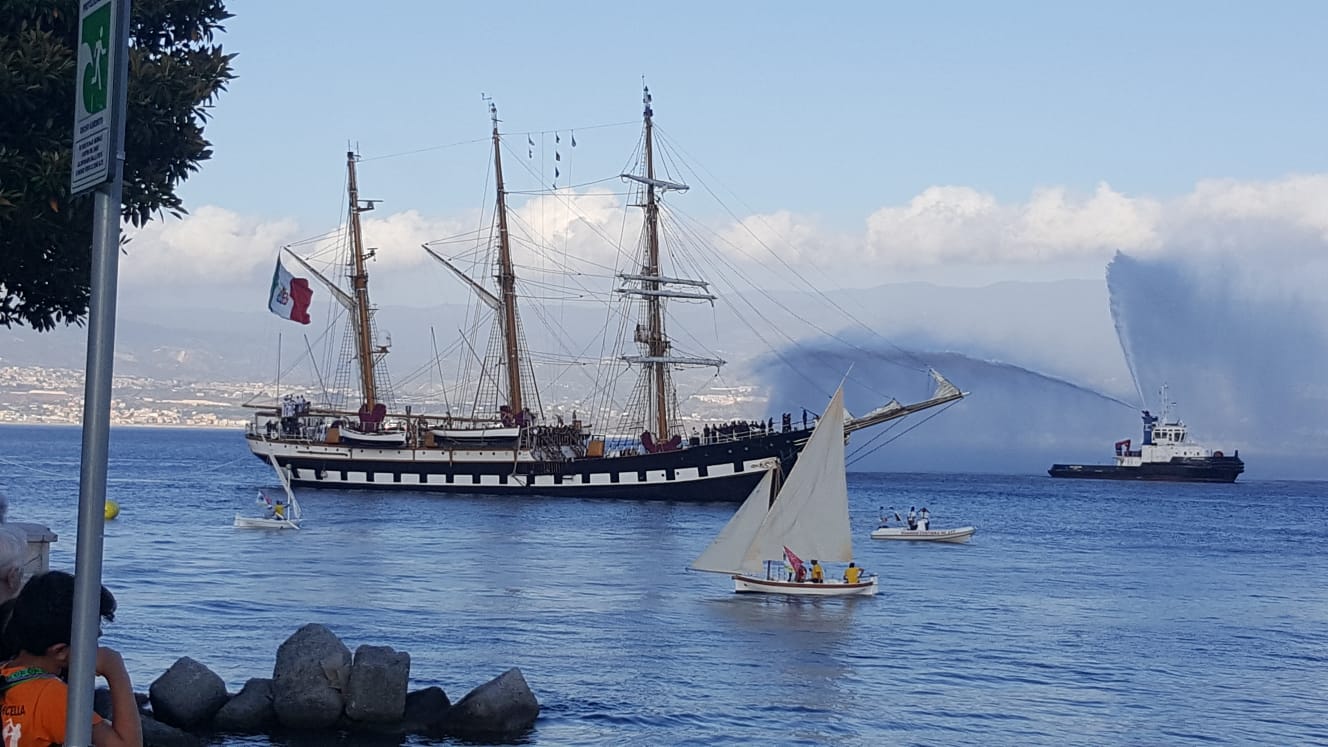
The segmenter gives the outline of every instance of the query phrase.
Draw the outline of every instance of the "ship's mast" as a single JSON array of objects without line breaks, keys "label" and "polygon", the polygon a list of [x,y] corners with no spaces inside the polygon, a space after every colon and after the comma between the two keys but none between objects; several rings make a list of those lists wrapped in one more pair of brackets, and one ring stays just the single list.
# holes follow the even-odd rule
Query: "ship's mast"
[{"label": "ship's mast", "polygon": [[516,280],[511,257],[501,156],[501,143],[496,105],[490,103],[497,198],[496,203],[499,237],[498,273],[497,278],[500,293],[502,329],[508,385],[508,402],[515,417],[523,411],[523,403],[518,339],[517,314]]},{"label": "ship's mast", "polygon": [[[349,219],[351,227],[352,251],[352,265],[351,284],[354,297],[354,326],[361,381],[362,404],[366,411],[370,411],[378,404],[374,365],[374,354],[371,323],[371,310],[368,294],[368,280],[362,236],[360,213],[373,209],[373,202],[363,203],[359,200],[355,165],[357,158],[355,152],[351,151],[347,153],[348,177]],[[378,352],[386,353],[386,347],[381,347]]]},{"label": "ship's mast", "polygon": [[622,356],[627,362],[642,365],[644,380],[638,380],[647,415],[644,428],[655,431],[656,440],[662,444],[670,438],[670,423],[673,407],[671,367],[685,365],[722,366],[725,362],[719,359],[678,356],[671,355],[672,346],[665,329],[664,300],[670,298],[715,302],[715,296],[708,294],[706,281],[664,276],[661,271],[660,244],[660,194],[666,191],[687,191],[687,185],[655,177],[653,114],[650,91],[647,87],[643,92],[644,116],[644,174],[622,174],[623,178],[641,184],[644,200],[635,206],[645,209],[645,245],[639,273],[621,273],[618,278],[640,284],[634,287],[620,288],[619,293],[640,297],[644,302],[644,319],[637,327],[634,340],[645,347],[644,355]]},{"label": "ship's mast", "polygon": [[[658,279],[660,275],[658,217],[658,206],[655,185],[655,171],[653,157],[653,113],[649,89],[645,88],[643,93],[644,143],[644,154],[646,162],[645,213],[647,228],[646,262],[641,274],[651,278],[642,282],[645,290],[658,292],[660,285]],[[663,360],[667,354],[668,344],[664,333],[661,296],[648,294],[643,297],[646,303],[648,324],[647,335],[648,356],[660,360],[652,364],[654,368],[653,382],[656,417],[656,437],[660,442],[668,439],[668,418],[667,369]]]}]

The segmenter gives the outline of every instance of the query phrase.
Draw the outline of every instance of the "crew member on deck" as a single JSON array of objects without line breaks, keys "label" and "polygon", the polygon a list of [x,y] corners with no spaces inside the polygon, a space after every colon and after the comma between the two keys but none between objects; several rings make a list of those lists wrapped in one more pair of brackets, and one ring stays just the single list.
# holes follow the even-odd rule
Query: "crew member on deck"
[{"label": "crew member on deck", "polygon": [[855,584],[859,582],[861,571],[854,562],[850,562],[849,566],[844,570],[843,580],[849,584]]},{"label": "crew member on deck", "polygon": [[817,560],[813,559],[811,562],[811,583],[824,583],[824,570]]}]

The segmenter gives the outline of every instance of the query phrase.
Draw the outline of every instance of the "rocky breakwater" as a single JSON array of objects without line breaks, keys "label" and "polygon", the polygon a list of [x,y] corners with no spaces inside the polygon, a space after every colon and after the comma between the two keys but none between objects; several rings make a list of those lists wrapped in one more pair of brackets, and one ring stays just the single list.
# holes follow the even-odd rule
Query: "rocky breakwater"
[{"label": "rocky breakwater", "polygon": [[[442,688],[436,686],[408,692],[410,655],[387,647],[362,645],[354,653],[324,625],[306,624],[279,646],[271,679],[249,679],[237,695],[229,694],[221,677],[193,658],[181,658],[151,684],[147,696],[139,698],[143,711],[145,745],[149,747],[181,747],[204,744],[210,736],[221,733],[257,735],[333,734],[339,732],[440,738],[459,737],[470,741],[509,740],[531,730],[541,708],[519,669],[512,668],[452,703]],[[98,711],[109,718],[109,701],[103,690],[97,700]]]}]

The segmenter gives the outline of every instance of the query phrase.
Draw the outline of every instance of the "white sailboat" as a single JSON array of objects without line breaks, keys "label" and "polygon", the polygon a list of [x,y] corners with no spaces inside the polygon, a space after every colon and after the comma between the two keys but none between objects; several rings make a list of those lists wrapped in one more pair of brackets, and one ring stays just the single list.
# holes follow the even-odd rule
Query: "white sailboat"
[{"label": "white sailboat", "polygon": [[829,578],[821,583],[789,581],[772,571],[787,549],[812,560],[846,563],[852,561],[852,543],[849,519],[844,447],[844,414],[842,385],[818,422],[803,451],[772,503],[771,496],[777,465],[772,466],[709,547],[691,565],[694,570],[729,574],[735,583],[735,592],[814,596],[876,595],[879,585],[875,575],[863,577],[856,584]]},{"label": "white sailboat", "polygon": [[[276,503],[279,511],[272,515],[261,517],[244,516],[238,513],[234,516],[234,525],[237,528],[277,529],[299,529],[302,518],[302,510],[291,488],[289,479],[285,470],[276,463],[275,458],[269,455],[269,459],[282,485],[285,495],[285,501]],[[258,501],[263,504],[265,496]]]}]

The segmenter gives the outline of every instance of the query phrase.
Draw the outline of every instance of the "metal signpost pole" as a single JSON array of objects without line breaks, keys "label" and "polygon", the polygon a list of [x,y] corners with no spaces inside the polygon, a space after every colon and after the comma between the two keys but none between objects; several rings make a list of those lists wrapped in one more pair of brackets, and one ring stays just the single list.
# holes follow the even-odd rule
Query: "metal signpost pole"
[{"label": "metal signpost pole", "polygon": [[79,46],[77,52],[74,139],[71,185],[74,194],[96,185],[94,213],[86,374],[84,401],[73,619],[65,746],[72,747],[90,746],[98,637],[110,413],[123,172],[130,0],[80,0]]}]

